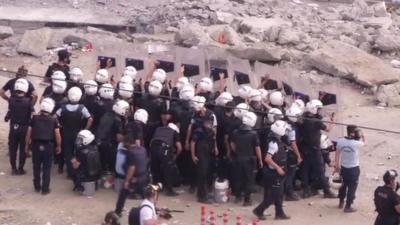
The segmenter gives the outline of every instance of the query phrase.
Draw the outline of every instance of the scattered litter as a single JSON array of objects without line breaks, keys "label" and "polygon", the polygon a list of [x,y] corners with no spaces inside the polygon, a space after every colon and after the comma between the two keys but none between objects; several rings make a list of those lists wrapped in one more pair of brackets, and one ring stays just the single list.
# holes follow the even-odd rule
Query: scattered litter
[{"label": "scattered litter", "polygon": [[303,4],[304,3],[300,0],[292,0],[293,3],[299,4]]},{"label": "scattered litter", "polygon": [[3,67],[2,69],[3,71],[7,71],[7,68]]},{"label": "scattered litter", "polygon": [[5,172],[2,172],[1,170],[0,175],[1,176],[5,175]]},{"label": "scattered litter", "polygon": [[49,222],[47,222],[46,225],[51,225],[51,223]]},{"label": "scattered litter", "polygon": [[306,5],[310,6],[308,7],[318,8],[319,6],[319,5],[314,3],[310,3]]},{"label": "scattered litter", "polygon": [[308,205],[311,206],[315,203],[312,202],[309,202]]},{"label": "scattered litter", "polygon": [[382,163],[377,163],[377,166],[384,166],[386,164]]}]

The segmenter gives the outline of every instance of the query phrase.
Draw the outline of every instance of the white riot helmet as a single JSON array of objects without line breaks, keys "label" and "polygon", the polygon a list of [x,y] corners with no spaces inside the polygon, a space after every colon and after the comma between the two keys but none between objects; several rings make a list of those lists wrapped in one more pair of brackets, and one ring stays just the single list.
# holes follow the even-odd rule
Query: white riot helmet
[{"label": "white riot helmet", "polygon": [[105,69],[99,69],[96,74],[95,77],[95,81],[96,81],[101,84],[104,84],[109,82],[109,74],[107,70]]},{"label": "white riot helmet", "polygon": [[258,89],[261,93],[262,101],[268,101],[269,93],[266,89],[260,88],[262,89]]},{"label": "white riot helmet", "polygon": [[326,134],[321,134],[320,144],[320,148],[323,149],[327,149],[334,144],[332,142]]},{"label": "white riot helmet", "polygon": [[250,109],[249,105],[248,105],[245,103],[241,103],[239,104],[235,107],[234,112],[235,117],[236,117],[241,119],[245,112],[246,113]]},{"label": "white riot helmet", "polygon": [[333,173],[329,178],[329,186],[334,189],[339,190],[342,186],[343,180],[339,173]]},{"label": "white riot helmet", "polygon": [[115,103],[114,102],[113,108],[112,108],[115,113],[121,116],[125,116],[127,113],[129,109],[129,103],[124,100],[120,100]]},{"label": "white riot helmet", "polygon": [[152,77],[153,80],[156,80],[160,82],[160,83],[164,83],[166,78],[166,72],[162,69],[158,69],[154,71]]},{"label": "white riot helmet", "polygon": [[124,83],[133,84],[133,80],[131,76],[123,75],[125,76],[122,76],[119,83]]},{"label": "white riot helmet", "polygon": [[200,111],[205,105],[206,99],[202,96],[194,96],[191,100],[191,105],[194,109],[196,111]]},{"label": "white riot helmet", "polygon": [[90,144],[94,141],[95,137],[95,136],[91,131],[87,130],[82,130],[78,133],[76,142],[79,146],[80,145],[86,146]]},{"label": "white riot helmet", "polygon": [[176,124],[172,123],[168,123],[168,127],[173,130],[177,132],[178,133],[180,133],[180,129],[179,128]]},{"label": "white riot helmet", "polygon": [[54,80],[52,83],[52,89],[53,93],[57,94],[61,94],[65,93],[65,92],[67,88],[67,82],[63,80]]},{"label": "white riot helmet", "polygon": [[319,100],[315,99],[313,100],[312,100],[306,104],[306,110],[312,114],[314,114],[314,115],[318,113],[318,109],[322,108],[323,107],[323,103]]},{"label": "white riot helmet", "polygon": [[81,69],[77,67],[75,67],[71,69],[69,73],[70,73],[70,79],[75,82],[80,82],[83,78],[83,73]]},{"label": "white riot helmet", "polygon": [[114,97],[114,89],[112,85],[107,83],[102,85],[101,86],[99,90],[99,95],[101,98],[108,99],[113,99]]},{"label": "white riot helmet", "polygon": [[148,119],[148,114],[146,110],[142,109],[138,109],[134,114],[134,120],[136,120],[141,122],[145,124],[147,123]]},{"label": "white riot helmet", "polygon": [[279,91],[275,91],[271,93],[270,92],[269,99],[271,104],[275,106],[283,106],[284,102],[284,98],[283,94]]},{"label": "white riot helmet", "polygon": [[134,88],[132,84],[126,83],[120,83],[119,86],[118,90],[118,94],[121,98],[126,99],[128,99],[132,97],[133,95]]},{"label": "white riot helmet", "polygon": [[278,120],[274,122],[271,126],[271,131],[277,135],[279,136],[283,136],[285,135],[288,128],[288,126],[287,122],[286,122],[282,120]]},{"label": "white riot helmet", "polygon": [[267,116],[269,121],[272,123],[276,122],[275,121],[283,119],[283,114],[281,110],[276,108],[271,108],[269,111]]},{"label": "white riot helmet", "polygon": [[220,106],[224,106],[229,102],[233,100],[233,97],[231,93],[227,92],[224,92],[222,93],[217,97],[215,101],[216,103],[216,105]]},{"label": "white riot helmet", "polygon": [[68,90],[68,98],[71,103],[78,103],[80,101],[82,96],[82,92],[80,88],[77,87],[73,87]]},{"label": "white riot helmet", "polygon": [[257,119],[257,117],[255,113],[248,111],[246,112],[242,115],[242,122],[243,124],[248,126],[250,127],[254,127],[256,123]]},{"label": "white riot helmet", "polygon": [[239,87],[238,92],[239,97],[241,97],[243,99],[247,99],[249,95],[249,94],[252,89],[251,87],[246,85],[243,85]]},{"label": "white riot helmet", "polygon": [[154,80],[150,82],[148,89],[149,93],[153,96],[159,96],[162,90],[163,86],[161,82],[157,80]]},{"label": "white riot helmet", "polygon": [[294,107],[295,106],[299,108],[302,112],[303,114],[305,110],[305,105],[304,101],[300,99],[296,99],[292,104],[291,107]]},{"label": "white riot helmet", "polygon": [[189,79],[186,77],[181,77],[177,80],[176,87],[179,92],[184,86],[185,86],[189,84]]},{"label": "white riot helmet", "polygon": [[207,92],[211,92],[213,89],[213,82],[210,78],[206,77],[205,77],[201,79],[198,85],[200,89],[201,90]]},{"label": "white riot helmet", "polygon": [[257,89],[252,89],[249,93],[248,98],[250,102],[254,101],[255,102],[261,102],[262,100],[262,93]]},{"label": "white riot helmet", "polygon": [[302,116],[303,112],[300,108],[295,105],[291,104],[293,105],[287,110],[285,111],[286,115],[290,121],[295,122],[299,121],[298,120],[298,117]]},{"label": "white riot helmet", "polygon": [[136,79],[137,73],[137,71],[135,67],[131,66],[127,66],[124,71],[123,74],[125,76],[129,76],[133,79]]},{"label": "white riot helmet", "polygon": [[51,78],[53,81],[56,80],[66,80],[66,75],[61,71],[55,71],[51,76]]},{"label": "white riot helmet", "polygon": [[22,78],[20,78],[16,80],[14,84],[14,90],[16,91],[20,91],[24,93],[27,93],[29,88],[29,83],[26,79]]},{"label": "white riot helmet", "polygon": [[84,85],[85,94],[91,96],[96,95],[98,90],[98,85],[96,81],[93,80],[89,80],[85,82]]},{"label": "white riot helmet", "polygon": [[189,84],[182,87],[182,88],[179,93],[179,98],[183,100],[191,100],[195,95],[195,90],[193,86]]},{"label": "white riot helmet", "polygon": [[53,99],[47,97],[43,99],[40,104],[40,111],[43,111],[48,113],[52,113],[54,109],[55,105],[55,103]]}]

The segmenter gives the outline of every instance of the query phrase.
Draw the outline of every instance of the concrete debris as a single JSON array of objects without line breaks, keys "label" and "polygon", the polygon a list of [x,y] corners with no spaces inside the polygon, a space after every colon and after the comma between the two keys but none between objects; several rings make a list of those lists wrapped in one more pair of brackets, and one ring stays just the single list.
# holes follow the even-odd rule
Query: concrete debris
[{"label": "concrete debris", "polygon": [[398,51],[400,50],[400,39],[398,35],[391,34],[386,32],[381,32],[377,37],[375,41],[375,45],[374,48],[378,49],[385,52]]},{"label": "concrete debris", "polygon": [[29,30],[25,32],[19,45],[17,49],[18,53],[22,53],[27,54],[34,56],[39,57],[43,56],[46,52],[49,41],[51,36],[52,30],[49,28],[40,28],[42,29],[33,30]]},{"label": "concrete debris", "polygon": [[299,43],[300,41],[300,37],[299,33],[296,32],[289,28],[283,28],[285,29],[281,29],[281,32],[280,30],[278,40],[277,42],[282,45],[286,45],[291,44],[295,45]]},{"label": "concrete debris", "polygon": [[306,60],[309,65],[331,75],[351,80],[363,86],[370,87],[382,84],[389,84],[397,82],[400,78],[398,72],[390,66],[385,63],[380,59],[361,50],[355,47],[340,41],[334,41],[334,40],[326,43],[324,47],[315,51],[308,55]]},{"label": "concrete debris", "polygon": [[387,85],[380,85],[377,90],[376,94],[376,98],[378,102],[379,103],[389,107],[399,107],[400,105],[400,84],[398,81],[398,83]]},{"label": "concrete debris", "polygon": [[12,28],[7,26],[0,26],[0,40],[5,39],[15,34],[14,33],[14,32]]},{"label": "concrete debris", "polygon": [[242,46],[244,45],[241,39],[234,29],[232,27],[225,25],[215,25],[207,28],[207,32],[210,35],[211,39],[221,44],[226,44],[232,46]]},{"label": "concrete debris", "polygon": [[385,30],[389,29],[393,22],[391,18],[389,17],[372,17],[363,19],[362,20],[365,28],[384,29]]},{"label": "concrete debris", "polygon": [[283,49],[278,47],[273,47],[260,43],[258,43],[253,46],[244,48],[245,47],[240,47],[228,48],[227,51],[231,53],[235,56],[239,58],[251,60],[261,61],[268,62],[277,62],[281,61],[286,53],[287,52]]},{"label": "concrete debris", "polygon": [[73,35],[69,35],[63,38],[64,45],[65,44],[67,44],[73,46],[77,48],[82,48],[88,44],[89,43],[90,43],[89,41],[83,38]]},{"label": "concrete debris", "polygon": [[390,17],[390,15],[387,11],[387,7],[385,2],[383,1],[381,2],[376,3],[370,7],[372,8],[374,12],[374,16],[377,17]]},{"label": "concrete debris", "polygon": [[363,17],[370,17],[374,15],[374,12],[372,8],[363,0],[355,0],[352,5],[351,8],[342,12],[342,16],[344,20],[357,20]]},{"label": "concrete debris", "polygon": [[400,68],[400,61],[398,60],[393,60],[390,62],[393,67],[396,68]]},{"label": "concrete debris", "polygon": [[209,38],[205,32],[204,33],[204,28],[198,24],[191,24],[185,23],[180,26],[180,28],[179,32],[175,34],[175,43],[182,46],[186,47],[190,47],[195,46],[208,44],[209,42]]}]

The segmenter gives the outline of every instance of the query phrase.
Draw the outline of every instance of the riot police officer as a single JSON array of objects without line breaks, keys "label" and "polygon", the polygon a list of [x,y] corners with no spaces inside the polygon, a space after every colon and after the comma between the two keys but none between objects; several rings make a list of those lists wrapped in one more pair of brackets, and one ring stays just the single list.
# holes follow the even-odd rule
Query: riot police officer
[{"label": "riot police officer", "polygon": [[96,109],[96,102],[98,97],[97,95],[98,87],[97,83],[93,80],[89,80],[84,83],[85,96],[82,103],[86,107],[93,117]]},{"label": "riot police officer", "polygon": [[101,119],[106,112],[111,112],[114,102],[114,95],[115,91],[112,85],[108,83],[104,83],[106,84],[102,84],[98,90],[98,97],[95,101],[95,105],[93,113],[94,120],[93,123],[93,131],[97,131]]},{"label": "riot police officer", "polygon": [[[63,140],[62,145],[62,153],[64,157],[64,161],[61,160],[59,163],[59,172],[62,173],[65,161],[67,168],[68,176],[73,178],[73,170],[72,165],[70,162],[75,154],[74,149],[74,145],[77,135],[82,128],[88,129],[91,127],[93,120],[91,117],[91,115],[85,106],[78,103],[81,99],[82,95],[82,91],[77,87],[72,87],[68,92],[68,97],[69,103],[63,106],[56,111],[56,114],[59,119],[61,127],[61,132]],[[86,125],[82,123],[86,121]]]},{"label": "riot police officer", "polygon": [[84,191],[82,184],[82,182],[91,182],[95,181],[99,178],[101,170],[101,165],[100,158],[97,146],[94,141],[96,137],[88,130],[81,130],[78,134],[75,144],[76,146],[76,156],[71,160],[72,166],[75,170],[76,175],[74,181],[75,191]]},{"label": "riot police officer", "polygon": [[[311,175],[315,175],[316,180],[322,187],[324,191],[324,198],[336,198],[336,195],[331,191],[328,183],[324,173],[324,163],[321,149],[320,148],[321,131],[325,131],[329,132],[332,128],[333,123],[328,126],[321,121],[322,117],[320,114],[323,107],[322,101],[316,100],[311,100],[306,106],[307,111],[304,116],[305,118],[300,128],[302,135],[303,158],[302,179],[304,188],[304,192],[303,197],[306,198],[311,196],[311,178],[310,180]],[[334,116],[333,114],[330,121],[334,121]]]},{"label": "riot police officer", "polygon": [[177,196],[178,194],[173,190],[173,186],[176,180],[179,176],[178,170],[176,164],[176,159],[179,155],[182,150],[182,146],[180,140],[179,133],[179,129],[174,123],[170,123],[166,126],[162,126],[157,128],[151,141],[150,145],[151,161],[151,165],[153,177],[153,182],[156,183],[162,182],[164,184],[167,196]]},{"label": "riot police officer", "polygon": [[[0,96],[5,100],[9,100],[10,97],[15,94],[15,89],[14,89],[16,81],[21,78],[26,78],[28,71],[24,66],[20,66],[22,67],[19,67],[15,78],[9,80],[0,90]],[[26,93],[25,94],[26,97],[30,97],[33,105],[36,103],[38,97],[34,87],[32,83],[28,80],[28,89]],[[7,91],[9,91],[9,95],[5,95]]]},{"label": "riot police officer", "polygon": [[135,142],[136,146],[144,146],[144,134],[149,115],[148,114],[146,110],[142,109],[137,109],[134,114],[133,117],[129,118],[126,127],[125,135],[131,136]]},{"label": "riot police officer", "polygon": [[34,187],[36,192],[42,192],[43,195],[50,193],[50,177],[52,162],[54,151],[59,155],[61,152],[61,137],[58,120],[50,115],[53,111],[55,104],[53,100],[49,98],[45,98],[41,101],[40,108],[40,113],[33,116],[29,127],[28,128],[26,139],[25,153],[29,154],[29,143],[32,143],[32,151],[33,173],[34,178],[33,181]]},{"label": "riot police officer", "polygon": [[82,71],[79,67],[74,67],[69,71],[70,77],[70,81],[69,79],[67,91],[71,88],[73,87],[77,87],[81,89],[82,93],[85,93],[85,90],[83,86],[82,80],[84,75]]},{"label": "riot police officer", "polygon": [[[33,113],[32,104],[32,100],[30,97],[26,97],[26,92],[27,94],[29,88],[29,84],[27,80],[23,78],[17,79],[14,84],[14,90],[15,94],[10,97],[8,101],[9,104],[8,109],[8,115],[7,119],[10,123],[9,138],[9,154],[10,162],[12,170],[12,175],[21,175],[25,174],[24,168],[25,162],[25,143],[26,133],[30,122],[32,111]],[[18,168],[16,163],[18,152],[19,154],[19,163]]]},{"label": "riot police officer", "polygon": [[398,175],[397,171],[393,170],[387,170],[383,177],[384,184],[386,185],[378,187],[375,191],[374,196],[374,201],[376,209],[378,215],[375,221],[375,225],[399,225],[400,205],[400,196],[396,193],[400,186],[396,179]]},{"label": "riot police officer", "polygon": [[275,219],[281,220],[284,219],[289,219],[291,218],[284,213],[282,204],[283,200],[284,188],[285,173],[286,169],[287,153],[281,139],[287,132],[288,125],[285,121],[279,120],[273,123],[270,130],[272,131],[268,139],[268,149],[267,154],[264,160],[266,164],[263,169],[265,186],[264,187],[264,198],[262,202],[252,211],[260,220],[265,220],[266,218],[263,213],[270,205],[275,204]]},{"label": "riot police officer", "polygon": [[237,203],[241,202],[241,196],[244,192],[244,206],[250,206],[252,203],[250,195],[252,186],[254,182],[253,172],[256,168],[257,164],[258,168],[262,168],[262,161],[259,137],[258,138],[257,132],[252,130],[256,123],[257,117],[255,113],[251,112],[247,112],[243,114],[242,119],[243,125],[233,132],[231,140],[231,146],[233,158],[234,167],[235,181],[236,188],[234,188]]},{"label": "riot police officer", "polygon": [[123,100],[118,100],[113,106],[113,111],[109,112],[106,112],[100,120],[100,122],[96,132],[96,141],[99,146],[102,167],[103,171],[107,171],[114,172],[115,168],[116,153],[118,142],[121,142],[123,139],[123,135],[125,126],[126,116],[129,108],[129,104]]},{"label": "riot police officer", "polygon": [[47,87],[44,91],[41,99],[48,97],[54,100],[55,102],[54,113],[63,105],[69,102],[66,96],[66,92],[68,84],[65,80],[65,76],[62,72],[58,71],[57,71],[53,74],[52,78],[53,80],[50,86]]}]

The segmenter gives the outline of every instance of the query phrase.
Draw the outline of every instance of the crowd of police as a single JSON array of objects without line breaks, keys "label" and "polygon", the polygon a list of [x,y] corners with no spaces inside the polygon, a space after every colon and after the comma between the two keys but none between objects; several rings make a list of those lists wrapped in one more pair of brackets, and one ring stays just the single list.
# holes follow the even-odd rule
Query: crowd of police
[{"label": "crowd of police", "polygon": [[[6,83],[0,92],[1,96],[8,101],[9,109],[5,119],[10,122],[9,141],[9,157],[13,175],[24,175],[25,158],[32,152],[33,172],[33,183],[35,191],[46,194],[50,192],[50,173],[52,164],[57,163],[59,173],[64,173],[64,165],[68,176],[74,182],[74,191],[84,192],[83,182],[97,181],[104,172],[111,172],[114,177],[122,181],[115,212],[120,216],[127,197],[145,198],[145,186],[151,183],[163,183],[165,187],[164,193],[168,196],[178,196],[173,187],[183,184],[189,186],[191,194],[197,192],[197,200],[202,203],[211,203],[210,188],[215,180],[228,180],[235,203],[251,206],[256,183],[264,187],[264,199],[252,212],[261,220],[265,219],[264,212],[269,206],[275,205],[275,219],[290,219],[283,210],[283,200],[296,201],[301,197],[306,198],[315,195],[322,189],[325,198],[339,198],[339,208],[344,208],[344,212],[354,212],[353,203],[360,173],[358,152],[365,142],[365,137],[356,126],[347,126],[347,136],[332,143],[324,133],[332,129],[333,123],[325,124],[321,113],[324,104],[319,100],[293,99],[290,103],[280,89],[268,90],[268,79],[264,79],[258,89],[242,84],[238,90],[238,96],[234,96],[225,90],[223,73],[220,78],[218,91],[214,91],[214,81],[207,76],[194,86],[185,75],[182,67],[175,81],[167,81],[166,71],[157,68],[157,63],[151,62],[152,70],[145,78],[138,80],[136,68],[128,65],[117,83],[105,68],[97,70],[94,80],[83,81],[83,72],[78,68],[69,68],[69,52],[59,51],[59,61],[50,66],[44,78],[49,84],[40,98],[39,109],[36,113],[34,107],[38,97],[34,87],[26,78],[27,70],[22,66],[18,71],[17,76]],[[396,171],[388,171],[384,176],[385,185],[375,191],[375,201],[378,213],[377,224],[397,224],[400,202],[396,191]],[[332,192],[325,170],[326,165],[333,167],[341,174],[342,181],[338,196]],[[332,163],[328,154],[336,151],[336,160]],[[333,114],[330,121],[336,121]]]}]

